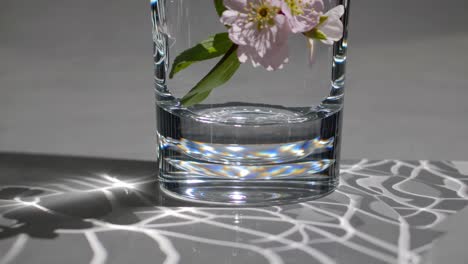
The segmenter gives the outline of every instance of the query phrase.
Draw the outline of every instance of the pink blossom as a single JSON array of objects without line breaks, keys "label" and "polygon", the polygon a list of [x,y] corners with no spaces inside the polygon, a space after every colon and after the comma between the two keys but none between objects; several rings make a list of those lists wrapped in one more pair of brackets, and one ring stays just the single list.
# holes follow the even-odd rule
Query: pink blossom
[{"label": "pink blossom", "polygon": [[333,43],[340,40],[343,36],[343,24],[341,18],[344,14],[345,10],[343,5],[340,5],[333,8],[324,14],[320,14],[320,18],[321,22],[312,29],[313,30],[308,32],[304,35],[309,36],[308,41],[310,53],[310,58],[311,64],[313,61],[314,45],[315,39],[311,37],[310,33],[314,31],[320,36],[319,40],[323,43],[327,45],[333,45]]},{"label": "pink blossom", "polygon": [[230,39],[238,46],[237,54],[240,62],[244,63],[250,60],[255,68],[260,65],[271,71],[282,68],[284,63],[288,63],[288,55],[287,40],[290,30],[285,15],[281,13],[282,1],[278,0],[223,0],[227,10],[223,12],[221,19],[222,23],[230,27],[228,31]]},{"label": "pink blossom", "polygon": [[293,33],[297,33],[310,31],[320,23],[320,17],[323,13],[324,5],[322,0],[284,0],[282,6],[282,11],[287,18],[288,25]]},{"label": "pink blossom", "polygon": [[339,5],[330,10],[323,15],[326,19],[324,22],[317,26],[317,30],[321,31],[326,37],[326,39],[321,41],[325,44],[332,45],[335,41],[339,41],[343,36],[343,24],[340,18],[344,15],[345,10],[343,5]]},{"label": "pink blossom", "polygon": [[339,5],[324,13],[324,5],[323,0],[223,0],[227,10],[222,13],[221,22],[229,27],[229,38],[238,46],[237,55],[241,64],[250,61],[254,67],[262,66],[270,71],[283,68],[284,64],[288,62],[288,50],[287,41],[289,33],[301,33],[306,36],[309,44],[310,55],[312,61],[315,40],[320,40],[323,44],[331,45],[342,38],[343,32],[343,25],[340,18],[344,15],[344,6]]}]

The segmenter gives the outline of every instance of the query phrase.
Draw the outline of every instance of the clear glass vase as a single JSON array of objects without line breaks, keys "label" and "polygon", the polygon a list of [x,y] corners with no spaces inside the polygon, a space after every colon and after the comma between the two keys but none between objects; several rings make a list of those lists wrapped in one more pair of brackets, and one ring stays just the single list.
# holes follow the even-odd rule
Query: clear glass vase
[{"label": "clear glass vase", "polygon": [[317,198],[334,190],[338,183],[346,53],[347,24],[349,0],[151,0],[153,27],[159,180],[162,188],[166,193],[182,199],[217,204],[255,205],[294,202]]}]

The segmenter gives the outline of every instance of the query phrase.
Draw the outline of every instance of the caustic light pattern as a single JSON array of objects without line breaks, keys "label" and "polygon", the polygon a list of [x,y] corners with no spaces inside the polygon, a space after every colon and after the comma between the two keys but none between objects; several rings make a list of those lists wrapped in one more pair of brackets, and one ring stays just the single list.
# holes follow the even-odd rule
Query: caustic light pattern
[{"label": "caustic light pattern", "polygon": [[[16,183],[0,187],[0,264],[29,262],[40,263],[147,263],[276,263],[347,263],[351,260],[356,263],[424,263],[424,259],[436,239],[442,237],[445,233],[434,228],[448,217],[463,209],[468,203],[468,175],[452,162],[404,161],[389,160],[381,161],[361,160],[342,164],[341,183],[337,191],[324,198],[311,202],[270,207],[248,208],[182,207],[161,203],[157,204],[150,197],[158,192],[149,193],[142,187],[148,184],[156,185],[153,176],[132,177],[119,175],[67,176],[53,182],[45,181],[41,184]],[[66,253],[65,246],[69,243],[70,254]]]}]

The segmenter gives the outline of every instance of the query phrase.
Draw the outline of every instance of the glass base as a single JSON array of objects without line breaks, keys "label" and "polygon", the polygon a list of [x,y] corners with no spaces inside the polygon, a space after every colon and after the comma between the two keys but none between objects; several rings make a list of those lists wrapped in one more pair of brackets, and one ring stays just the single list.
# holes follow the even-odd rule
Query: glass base
[{"label": "glass base", "polygon": [[165,181],[163,177],[159,177],[161,181],[160,185],[161,189],[166,195],[191,202],[202,203],[214,205],[260,206],[276,205],[303,202],[316,199],[324,196],[334,191],[338,184],[338,180],[330,181],[265,181],[249,181],[245,182],[237,181],[224,181],[216,182],[202,181],[195,183],[188,181],[172,182],[174,181]]},{"label": "glass base", "polygon": [[339,150],[341,119],[341,108],[324,107],[315,110],[256,104],[231,103],[223,105],[198,106],[190,111],[176,108],[176,111],[158,105],[158,156],[159,178],[162,190],[174,197],[192,201],[214,204],[255,205],[266,205],[297,202],[315,199],[333,191],[337,187],[339,170]]}]

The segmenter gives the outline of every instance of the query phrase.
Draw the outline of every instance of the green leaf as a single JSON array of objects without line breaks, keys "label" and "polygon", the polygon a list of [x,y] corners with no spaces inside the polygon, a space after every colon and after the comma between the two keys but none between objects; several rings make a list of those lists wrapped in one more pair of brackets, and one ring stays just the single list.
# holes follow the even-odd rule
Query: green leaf
[{"label": "green leaf", "polygon": [[306,36],[310,38],[321,40],[327,40],[327,36],[321,31],[316,28],[315,28],[303,34]]},{"label": "green leaf", "polygon": [[228,9],[224,6],[223,1],[224,0],[214,0],[215,7],[218,15],[219,16],[221,17],[223,12]]},{"label": "green leaf", "polygon": [[232,77],[239,67],[240,63],[237,56],[237,45],[232,45],[230,48],[222,58],[205,77],[192,88],[181,100],[182,105],[186,107],[192,106],[201,102],[210,94],[213,89],[220,86],[224,84]]},{"label": "green leaf", "polygon": [[226,53],[233,44],[229,38],[228,33],[220,33],[210,37],[193,47],[179,54],[175,59],[173,63],[169,78],[173,78],[175,74],[184,69],[188,67],[193,63],[214,58],[222,55]]},{"label": "green leaf", "polygon": [[194,105],[203,101],[210,95],[211,91],[212,90],[208,91],[197,93],[190,95],[187,94],[181,101],[183,106],[188,107]]}]

